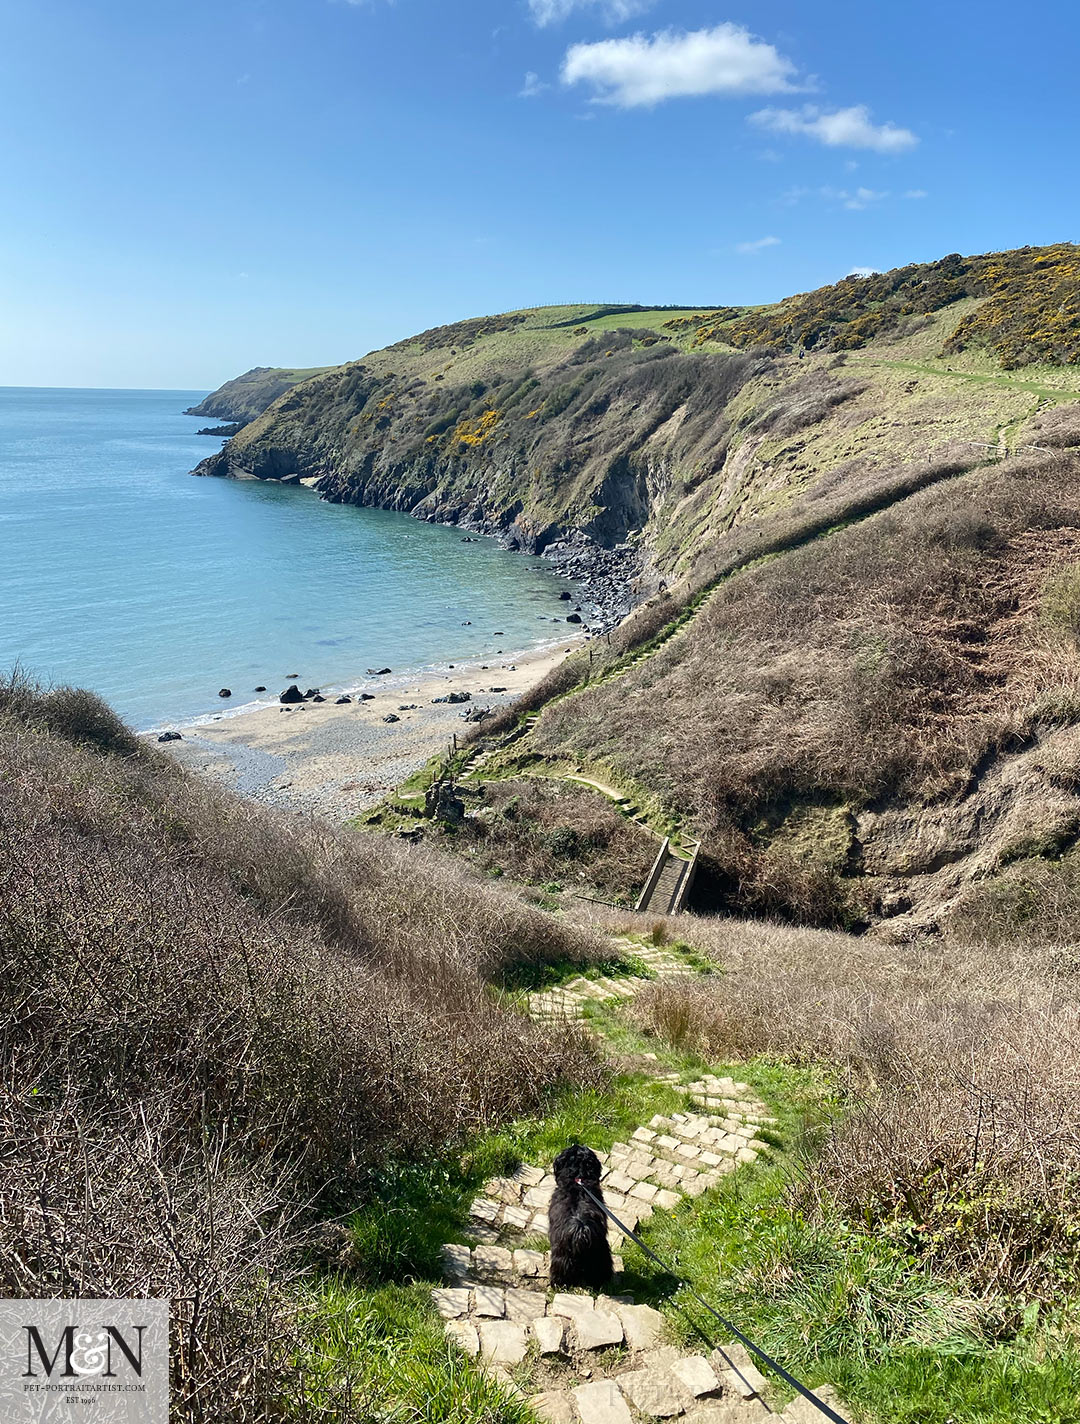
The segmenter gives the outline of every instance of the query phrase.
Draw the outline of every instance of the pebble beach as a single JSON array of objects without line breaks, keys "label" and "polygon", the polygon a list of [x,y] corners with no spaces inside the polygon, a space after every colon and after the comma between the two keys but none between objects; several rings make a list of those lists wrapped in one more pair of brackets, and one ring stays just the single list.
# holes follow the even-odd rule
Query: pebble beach
[{"label": "pebble beach", "polygon": [[[347,692],[352,701],[338,705],[336,689],[322,688],[327,701],[264,705],[179,726],[182,740],[166,742],[162,748],[191,770],[253,801],[290,811],[306,813],[339,824],[369,809],[468,727],[461,714],[475,707],[500,709],[539,681],[583,640],[579,637],[549,648],[512,655],[489,665],[457,665],[417,674],[373,676]],[[471,694],[467,703],[438,703],[433,700],[453,692]],[[360,700],[360,692],[371,694],[371,700]]]}]

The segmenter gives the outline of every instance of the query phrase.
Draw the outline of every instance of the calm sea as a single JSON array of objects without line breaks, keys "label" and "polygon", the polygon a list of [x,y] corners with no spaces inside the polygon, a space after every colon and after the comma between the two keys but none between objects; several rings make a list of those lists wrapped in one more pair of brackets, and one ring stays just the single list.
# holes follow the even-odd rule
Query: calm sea
[{"label": "calm sea", "polygon": [[[93,687],[140,729],[255,702],[259,683],[276,694],[294,672],[304,686],[353,687],[370,668],[389,666],[397,673],[453,662],[483,661],[567,636],[558,593],[573,587],[554,576],[543,560],[506,551],[489,539],[465,544],[458,533],[401,514],[327,504],[303,488],[190,477],[190,469],[221,442],[194,434],[201,422],[180,413],[206,393],[186,392],[0,388],[0,671],[17,663],[39,679]],[[223,685],[235,693],[227,705],[216,696]]]}]

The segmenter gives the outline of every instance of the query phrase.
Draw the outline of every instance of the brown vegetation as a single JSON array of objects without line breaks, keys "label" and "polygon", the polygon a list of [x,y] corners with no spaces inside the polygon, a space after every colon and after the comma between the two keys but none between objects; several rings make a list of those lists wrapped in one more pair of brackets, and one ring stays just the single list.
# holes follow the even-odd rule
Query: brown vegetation
[{"label": "brown vegetation", "polygon": [[633,903],[658,852],[657,838],[621,814],[599,793],[571,783],[537,778],[517,778],[486,783],[483,805],[470,815],[451,843],[484,870],[505,872],[513,878],[538,883],[557,883],[566,888]]},{"label": "brown vegetation", "polygon": [[[881,514],[723,581],[684,630],[619,678],[580,690],[547,708],[530,740],[533,749],[610,763],[626,779],[645,783],[707,834],[707,848],[745,890],[731,901],[743,908],[780,912],[785,907],[755,893],[754,884],[800,856],[835,877],[862,874],[859,840],[874,831],[850,819],[900,803],[923,804],[963,794],[983,759],[1021,743],[1041,726],[1072,720],[1080,703],[1080,671],[1072,638],[1046,636],[1047,577],[1080,560],[1080,509],[1074,459],[1064,455],[1018,460],[922,491]],[[823,922],[813,903],[787,907],[803,920]]]},{"label": "brown vegetation", "polygon": [[174,1371],[179,1417],[190,1421],[267,1418],[284,1397],[302,1414],[289,1357],[296,1328],[278,1293],[321,1213],[357,1204],[368,1176],[384,1158],[431,1157],[474,1130],[538,1107],[558,1085],[595,1083],[601,1072],[591,1051],[572,1031],[542,1028],[499,1006],[484,982],[518,960],[589,959],[598,948],[590,933],[559,924],[423,855],[278,819],[196,784],[130,735],[98,700],[62,690],[43,696],[19,684],[0,693],[0,892],[6,909],[0,933],[0,1290],[16,1296],[166,1295],[180,1301]]},{"label": "brown vegetation", "polygon": [[722,975],[654,984],[635,1001],[634,1014],[645,1028],[715,1059],[762,1056],[839,1071],[849,1105],[790,1191],[804,1206],[829,1211],[834,1201],[857,1222],[898,1240],[914,1253],[976,1289],[1050,1300],[1074,1283],[1080,1260],[1080,1035],[1080,961],[1074,948],[1003,949],[957,942],[896,948],[837,934],[726,920],[669,921],[669,925],[724,968]]}]

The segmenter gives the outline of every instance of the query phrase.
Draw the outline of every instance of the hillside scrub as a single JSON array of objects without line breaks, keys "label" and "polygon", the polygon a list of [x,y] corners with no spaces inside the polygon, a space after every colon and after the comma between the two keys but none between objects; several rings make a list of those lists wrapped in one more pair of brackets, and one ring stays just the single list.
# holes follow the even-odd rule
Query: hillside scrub
[{"label": "hillside scrub", "polygon": [[955,253],[929,264],[912,264],[886,272],[847,277],[837,284],[786,299],[775,306],[747,314],[728,308],[691,317],[674,318],[666,324],[672,331],[692,333],[695,344],[718,342],[738,347],[754,346],[792,351],[799,348],[849,351],[968,297],[984,298],[975,311],[960,320],[945,341],[944,352],[959,352],[970,346],[988,346],[1006,370],[1041,361],[1064,365],[1080,362],[1080,306],[1076,294],[1080,249],[1071,243],[963,258]]},{"label": "hillside scrub", "polygon": [[[318,1221],[364,1199],[385,1160],[424,1157],[542,1104],[556,1091],[601,1083],[606,1073],[574,1030],[542,1027],[500,1006],[485,977],[524,960],[587,961],[600,953],[596,939],[478,885],[463,871],[406,850],[275,818],[192,781],[151,747],[103,753],[87,742],[115,742],[123,728],[98,700],[60,690],[41,695],[18,683],[0,695],[0,890],[6,910],[0,933],[0,1118],[0,1287],[12,1296],[168,1296],[177,1301],[173,1389],[185,1422],[304,1418],[302,1389],[289,1355],[305,1348],[284,1289],[327,1244]],[[363,1400],[334,1417],[366,1420]],[[72,740],[49,729],[66,724]]]},{"label": "hillside scrub", "polygon": [[446,843],[486,870],[504,872],[514,879],[613,896],[619,901],[633,903],[655,859],[659,844],[655,837],[619,813],[601,794],[582,786],[556,780],[522,777],[485,783],[483,801]]},{"label": "hillside scrub", "polygon": [[[648,1031],[713,1059],[763,1057],[800,1065],[819,1064],[836,1079],[846,1105],[788,1187],[791,1206],[825,1218],[838,1209],[854,1224],[898,1245],[921,1263],[956,1280],[960,1289],[1001,1298],[1006,1328],[1026,1300],[1060,1305],[1074,1290],[1080,1254],[1080,1113],[1074,1088],[1080,1071],[1080,999],[1075,948],[1025,946],[1006,953],[999,947],[953,942],[887,948],[871,940],[769,924],[701,919],[688,930],[695,948],[724,970],[719,976],[654,984],[636,999],[631,1015]],[[682,918],[652,926],[661,933],[689,933]]]},{"label": "hillside scrub", "polygon": [[[617,775],[650,786],[706,835],[707,849],[746,890],[734,903],[757,912],[784,912],[753,889],[807,852],[816,868],[834,875],[861,874],[857,847],[848,835],[850,857],[813,844],[804,822],[814,808],[832,812],[833,822],[898,802],[924,804],[963,793],[981,759],[1018,744],[1047,718],[1071,720],[1080,672],[1070,638],[1046,636],[1041,617],[1048,577],[1074,566],[1080,553],[1080,509],[1074,456],[1020,458],[916,493],[883,512],[723,580],[684,629],[617,679],[583,688],[547,707],[530,739],[531,750],[609,763]],[[791,913],[813,922],[796,903]]]},{"label": "hillside scrub", "polygon": [[[763,561],[807,545],[839,527],[886,509],[912,494],[971,471],[974,463],[970,453],[958,450],[948,458],[921,464],[841,471],[827,475],[778,514],[736,525],[704,546],[684,579],[650,597],[602,639],[564,659],[533,687],[468,734],[467,740],[481,740],[510,730],[524,713],[538,711],[567,693],[620,670],[627,661],[647,654],[681,628],[719,584]],[[811,406],[821,393],[816,382],[805,382],[801,390]],[[774,414],[769,409],[762,417],[767,425]]]}]

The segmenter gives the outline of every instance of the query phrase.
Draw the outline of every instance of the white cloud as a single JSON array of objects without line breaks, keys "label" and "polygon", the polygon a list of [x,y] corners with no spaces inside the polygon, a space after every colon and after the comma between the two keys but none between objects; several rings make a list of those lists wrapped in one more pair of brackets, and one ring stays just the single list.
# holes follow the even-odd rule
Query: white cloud
[{"label": "white cloud", "polygon": [[846,208],[852,210],[860,210],[891,196],[889,190],[874,190],[867,187],[859,187],[853,190],[842,189],[826,186],[817,190],[820,196],[827,200],[840,202]]},{"label": "white cloud", "polygon": [[781,241],[778,237],[770,235],[756,240],[740,242],[735,247],[736,252],[745,255],[753,255],[765,249],[775,246],[780,245]]},{"label": "white cloud", "polygon": [[879,270],[871,267],[860,266],[852,268],[846,276],[853,277],[869,277],[877,274]]},{"label": "white cloud", "polygon": [[520,98],[531,98],[536,97],[545,91],[550,87],[547,83],[543,82],[535,72],[530,71],[526,73],[523,85],[519,93]]},{"label": "white cloud", "polygon": [[832,186],[822,186],[814,189],[803,186],[796,186],[785,191],[778,200],[783,206],[795,206],[805,198],[815,196],[829,202],[836,202],[851,210],[862,210],[873,204],[878,203],[892,196],[890,190],[876,190],[863,186],[853,189],[839,188]]},{"label": "white cloud", "polygon": [[563,21],[579,10],[599,10],[606,21],[616,23],[629,19],[644,12],[654,4],[656,0],[529,0],[529,8],[537,25],[543,27]]},{"label": "white cloud", "polygon": [[868,107],[860,104],[826,114],[814,105],[806,105],[800,110],[776,108],[767,108],[750,115],[751,122],[775,132],[805,135],[831,147],[843,146],[870,149],[885,153],[897,153],[914,147],[919,141],[915,134],[890,122],[878,125],[873,124]]},{"label": "white cloud", "polygon": [[735,24],[724,23],[714,27],[691,32],[663,31],[648,37],[640,33],[629,37],[574,45],[567,51],[562,70],[563,84],[592,84],[598,101],[626,107],[650,106],[671,98],[713,94],[738,95],[794,91],[795,66],[772,46]]},{"label": "white cloud", "polygon": [[905,199],[914,200],[926,199],[929,195],[926,190],[916,189],[906,191],[903,195]]}]

